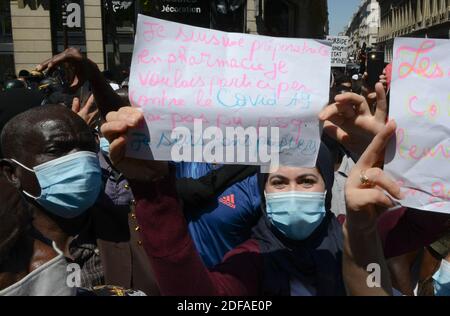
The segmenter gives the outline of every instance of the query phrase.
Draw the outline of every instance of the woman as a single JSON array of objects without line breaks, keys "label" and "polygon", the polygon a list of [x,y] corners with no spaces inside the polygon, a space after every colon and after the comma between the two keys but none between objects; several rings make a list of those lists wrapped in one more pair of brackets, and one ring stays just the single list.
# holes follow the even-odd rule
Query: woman
[{"label": "woman", "polygon": [[264,265],[263,270],[264,278],[262,286],[263,294],[272,295],[345,295],[342,277],[342,230],[334,215],[330,210],[331,204],[331,193],[334,180],[334,170],[330,154],[326,146],[322,144],[320,149],[316,168],[305,168],[282,166],[277,171],[267,175],[260,175],[260,182],[263,199],[262,208],[264,215],[255,229],[253,238],[257,243]]},{"label": "woman", "polygon": [[268,176],[260,175],[260,182],[263,199],[262,210],[264,215],[255,229],[253,238],[228,253],[221,264],[210,270],[205,267],[195,248],[188,231],[186,221],[180,208],[175,191],[173,172],[169,172],[165,179],[153,184],[137,182],[141,178],[148,181],[147,170],[152,174],[163,169],[159,166],[151,167],[157,162],[146,162],[125,158],[123,149],[126,144],[126,138],[120,135],[128,129],[143,120],[142,115],[131,108],[123,108],[119,112],[109,113],[108,122],[102,128],[102,132],[111,142],[111,160],[131,179],[135,179],[130,181],[137,202],[136,212],[143,240],[143,245],[149,255],[162,295],[345,295],[344,285],[342,277],[342,230],[334,215],[329,211],[334,171],[329,151],[323,144],[320,149],[318,162],[316,168],[283,167]]},{"label": "woman", "polygon": [[[341,269],[342,230],[335,217],[329,210],[331,198],[331,187],[333,183],[333,168],[328,150],[322,145],[319,155],[318,168],[281,167],[277,172],[259,176],[263,199],[262,207],[263,215],[253,234],[253,238],[228,253],[222,263],[209,271],[202,262],[193,244],[180,208],[176,204],[160,213],[148,205],[155,197],[151,194],[145,194],[148,198],[143,197],[139,191],[136,196],[137,201],[136,214],[140,224],[145,247],[150,258],[163,294],[170,295],[333,295],[345,295]],[[170,185],[159,188],[162,192],[170,192]]]}]

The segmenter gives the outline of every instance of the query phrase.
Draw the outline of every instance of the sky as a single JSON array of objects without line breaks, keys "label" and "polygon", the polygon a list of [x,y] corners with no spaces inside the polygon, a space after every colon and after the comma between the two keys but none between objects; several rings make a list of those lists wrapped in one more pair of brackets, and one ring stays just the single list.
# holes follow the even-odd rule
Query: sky
[{"label": "sky", "polygon": [[330,28],[330,35],[338,35],[338,33],[343,31],[344,28],[348,23],[353,15],[356,11],[359,5],[360,0],[328,0],[328,5]]}]

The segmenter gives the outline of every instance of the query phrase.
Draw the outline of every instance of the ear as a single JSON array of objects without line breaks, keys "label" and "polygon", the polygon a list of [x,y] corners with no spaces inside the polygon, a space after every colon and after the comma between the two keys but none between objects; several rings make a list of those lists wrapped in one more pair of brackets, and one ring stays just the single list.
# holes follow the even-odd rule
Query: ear
[{"label": "ear", "polygon": [[20,189],[21,187],[21,183],[20,179],[17,174],[18,169],[15,163],[8,159],[0,159],[0,170],[3,175],[15,188]]}]

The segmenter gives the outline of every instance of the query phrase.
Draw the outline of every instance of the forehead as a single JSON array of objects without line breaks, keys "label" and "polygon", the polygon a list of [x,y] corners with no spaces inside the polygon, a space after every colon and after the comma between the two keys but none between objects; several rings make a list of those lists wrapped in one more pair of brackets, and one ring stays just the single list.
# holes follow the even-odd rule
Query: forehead
[{"label": "forehead", "polygon": [[47,119],[36,123],[33,127],[32,131],[41,141],[46,142],[50,142],[58,139],[65,138],[65,139],[70,138],[77,138],[77,132],[81,132],[83,131],[78,131],[71,125],[73,124],[68,124],[67,120],[57,119]]},{"label": "forehead", "polygon": [[[26,151],[31,156],[49,153],[49,150],[54,151],[55,148],[59,148],[58,152],[62,153],[69,152],[74,149],[95,151],[95,144],[93,136],[88,127],[83,124],[79,124],[71,119],[70,117],[64,117],[60,118],[49,118],[41,120],[32,125],[27,133],[22,135],[26,138],[22,141],[26,146]],[[33,157],[28,158],[33,160]]]},{"label": "forehead", "polygon": [[311,168],[295,167],[285,166],[281,166],[275,171],[271,172],[270,177],[271,178],[278,176],[280,176],[291,179],[294,179],[304,175],[311,174],[312,174],[318,177],[322,177],[321,176],[317,168]]}]

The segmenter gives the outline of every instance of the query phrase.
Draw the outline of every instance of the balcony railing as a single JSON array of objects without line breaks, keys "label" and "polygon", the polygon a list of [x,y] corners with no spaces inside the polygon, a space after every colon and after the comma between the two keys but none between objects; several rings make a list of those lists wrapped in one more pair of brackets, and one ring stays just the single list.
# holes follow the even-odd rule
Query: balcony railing
[{"label": "balcony railing", "polygon": [[439,25],[450,21],[450,4],[448,7],[445,0],[438,1],[436,0],[418,0],[417,3],[419,7],[414,6],[411,1],[406,1],[389,14],[385,14],[382,18],[379,38],[378,42],[383,42],[396,37],[408,34],[423,29]]}]

